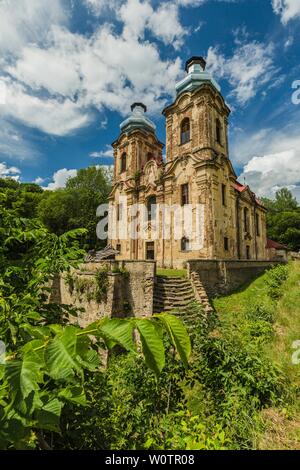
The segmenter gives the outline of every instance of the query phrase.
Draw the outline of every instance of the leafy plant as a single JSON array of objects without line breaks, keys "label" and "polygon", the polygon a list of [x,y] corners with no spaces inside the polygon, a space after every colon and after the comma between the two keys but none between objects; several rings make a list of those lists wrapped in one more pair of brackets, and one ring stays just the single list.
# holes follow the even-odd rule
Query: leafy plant
[{"label": "leafy plant", "polygon": [[109,283],[108,271],[105,269],[98,269],[96,272],[95,277],[95,281],[96,287],[95,294],[94,299],[95,297],[96,302],[100,303],[107,300],[107,295],[108,291]]},{"label": "leafy plant", "polygon": [[287,279],[288,275],[288,266],[286,265],[278,265],[270,270],[268,273],[266,280],[268,288],[268,293],[271,298],[275,300],[281,297],[282,293],[281,287],[283,283]]},{"label": "leafy plant", "polygon": [[[0,338],[5,343],[7,352],[4,364],[0,364],[0,445],[1,449],[18,448],[50,447],[45,438],[45,432],[60,433],[60,416],[65,405],[69,403],[79,406],[87,406],[85,383],[88,374],[101,375],[100,351],[113,348],[117,344],[137,357],[141,355],[149,366],[157,375],[161,373],[165,363],[165,350],[163,340],[163,332],[169,335],[182,360],[186,365],[190,351],[188,336],[181,323],[169,322],[167,317],[148,319],[131,318],[127,320],[115,319],[103,319],[84,329],[68,324],[68,316],[77,314],[72,306],[61,305],[51,300],[51,285],[62,272],[67,274],[81,263],[84,252],[79,247],[79,239],[86,232],[81,229],[71,231],[58,236],[50,232],[37,221],[17,218],[13,210],[7,209],[4,204],[0,206]],[[107,273],[97,272],[98,289],[105,289]],[[141,337],[141,349],[138,350],[133,339],[135,330]],[[6,195],[0,193],[0,198],[6,199]]]}]

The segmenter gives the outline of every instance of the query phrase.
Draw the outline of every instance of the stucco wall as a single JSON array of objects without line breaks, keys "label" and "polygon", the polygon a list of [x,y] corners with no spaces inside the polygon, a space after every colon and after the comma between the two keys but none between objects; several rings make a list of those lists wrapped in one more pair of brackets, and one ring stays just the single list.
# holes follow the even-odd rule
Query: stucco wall
[{"label": "stucco wall", "polygon": [[[152,315],[153,305],[153,293],[155,269],[155,262],[137,262],[125,261],[121,262],[113,261],[107,261],[95,263],[85,263],[79,269],[72,272],[72,276],[75,276],[92,283],[98,269],[108,268],[108,286],[106,299],[99,303],[94,300],[88,301],[85,294],[79,295],[74,291],[72,293],[66,280],[66,276],[62,275],[59,280],[59,285],[56,282],[55,301],[85,309],[78,317],[78,323],[83,327],[105,316],[112,317],[134,316],[139,317],[146,317]],[[122,267],[123,273],[112,272]]]},{"label": "stucco wall", "polygon": [[194,272],[198,273],[201,281],[209,297],[212,298],[216,296],[229,294],[248,283],[264,272],[280,262],[274,261],[264,261],[216,260],[192,260],[187,263],[189,276]]}]

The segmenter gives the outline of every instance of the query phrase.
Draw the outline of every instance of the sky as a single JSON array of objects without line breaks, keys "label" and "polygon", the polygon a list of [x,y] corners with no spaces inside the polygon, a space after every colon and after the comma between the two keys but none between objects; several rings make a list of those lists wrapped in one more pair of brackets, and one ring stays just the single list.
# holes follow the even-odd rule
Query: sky
[{"label": "sky", "polygon": [[93,165],[113,165],[111,144],[118,136],[120,123],[129,113],[132,102],[141,101],[147,105],[149,117],[155,122],[159,139],[165,143],[165,121],[160,111],[175,98],[175,83],[183,78],[185,61],[192,55],[203,55],[207,60],[207,67],[221,87],[223,96],[231,109],[229,132],[230,157],[241,182],[246,182],[260,196],[272,197],[279,188],[288,187],[300,202],[300,0],[87,0],[0,0],[0,177],[12,177],[23,182],[35,182],[48,189],[64,188],[67,178],[76,175],[76,170]]}]

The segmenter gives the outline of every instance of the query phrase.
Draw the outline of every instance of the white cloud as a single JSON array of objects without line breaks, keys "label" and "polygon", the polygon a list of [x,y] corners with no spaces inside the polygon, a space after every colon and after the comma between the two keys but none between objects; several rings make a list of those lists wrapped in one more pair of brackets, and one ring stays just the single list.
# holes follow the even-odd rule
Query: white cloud
[{"label": "white cloud", "polygon": [[83,110],[80,106],[69,99],[60,100],[55,98],[41,98],[28,92],[25,86],[10,79],[6,79],[7,88],[6,103],[0,107],[0,116],[4,117],[11,117],[19,120],[27,125],[41,130],[47,133],[59,136],[65,135],[71,132],[75,129],[84,126],[89,122],[90,118],[89,114]]},{"label": "white cloud", "polygon": [[37,177],[33,182],[36,184],[40,185],[46,181],[46,180],[45,178]]},{"label": "white cloud", "polygon": [[[151,27],[152,33],[166,42],[173,42],[178,45],[184,31],[179,22],[177,7],[167,3],[154,10],[149,3],[143,3],[137,0],[129,0],[120,10],[121,14],[119,18],[123,23],[123,33],[116,33],[112,26],[107,24],[99,25],[91,35],[75,34],[59,23],[59,14],[51,26],[45,26],[47,33],[42,42],[32,41],[25,37],[23,47],[19,44],[17,53],[2,61],[0,68],[0,82],[6,83],[6,104],[0,107],[0,116],[5,119],[14,118],[29,126],[37,128],[48,134],[63,136],[71,133],[75,130],[88,124],[92,118],[94,108],[102,112],[105,108],[127,114],[131,103],[142,99],[153,113],[160,111],[166,103],[168,95],[173,95],[175,83],[181,71],[181,62],[179,58],[174,61],[161,61],[156,44],[141,39],[145,27]],[[7,18],[14,26],[13,5],[10,1],[10,14]],[[131,8],[137,5],[141,7],[138,15],[131,14]],[[135,28],[140,21],[143,25],[141,30]],[[141,20],[142,13],[145,9],[145,20]],[[26,0],[30,5],[34,5],[34,0]],[[55,4],[58,9],[59,0],[55,0]],[[30,30],[30,17],[27,25]],[[163,21],[165,28],[160,28]]]},{"label": "white cloud", "polygon": [[281,16],[281,20],[284,25],[285,25],[291,20],[295,18],[300,16],[300,4],[299,0],[272,0],[272,4],[274,12],[279,15]]},{"label": "white cloud", "polygon": [[241,181],[247,180],[246,181],[259,196],[273,196],[277,190],[283,187],[287,187],[293,191],[295,189],[300,186],[300,152],[293,149],[278,153],[269,154],[259,157],[253,157],[244,168],[244,170],[241,176]]},{"label": "white cloud", "polygon": [[142,2],[139,0],[129,0],[125,3],[124,3],[120,9],[120,17],[124,24],[124,29],[123,33],[125,38],[139,38],[144,36],[144,31],[148,22],[149,18],[153,12],[153,10],[149,2]]},{"label": "white cloud", "polygon": [[90,157],[95,158],[113,158],[113,150],[111,146],[110,145],[106,145],[106,149],[98,152],[92,152],[90,155]]},{"label": "white cloud", "polygon": [[99,16],[106,11],[116,9],[118,5],[122,4],[122,0],[83,0],[86,5],[89,11],[96,16]]},{"label": "white cloud", "polygon": [[273,63],[274,49],[273,44],[265,44],[254,41],[242,44],[237,40],[236,48],[232,57],[226,57],[216,48],[210,47],[208,51],[207,58],[208,69],[217,77],[227,79],[233,88],[231,95],[242,105],[246,104],[249,100],[255,96],[262,86],[274,79],[278,71],[275,68]]},{"label": "white cloud", "polygon": [[47,0],[22,0],[17,2],[14,0],[2,0],[0,3],[0,49],[2,54],[10,54],[17,55],[22,51],[24,43],[34,43],[41,44],[53,24],[63,24],[67,23],[67,15],[60,0],[51,0],[51,3]]},{"label": "white cloud", "polygon": [[143,38],[145,30],[146,29],[157,38],[161,40],[166,44],[170,44],[177,49],[182,43],[182,39],[187,32],[182,26],[179,19],[179,13],[178,6],[174,3],[168,2],[161,4],[155,11],[152,7],[150,2],[137,0],[127,0],[127,3],[123,4],[120,10],[120,16],[124,23],[124,31],[123,33],[125,38]]},{"label": "white cloud", "polygon": [[288,125],[281,130],[277,131],[270,129],[264,129],[252,135],[248,135],[244,134],[237,144],[237,148],[241,153],[245,150],[245,156],[246,160],[241,177],[241,182],[245,177],[247,182],[259,196],[272,196],[278,188],[284,187],[288,187],[292,190],[293,194],[299,198],[300,194],[300,137],[296,126]]},{"label": "white cloud", "polygon": [[21,177],[20,176],[21,172],[19,168],[13,166],[9,167],[5,162],[1,162],[3,163],[0,163],[0,178],[11,178],[17,180]]},{"label": "white cloud", "polygon": [[[5,70],[19,81],[27,84],[34,90],[38,90],[42,88],[53,94],[58,93],[64,96],[73,96],[80,87],[80,78],[79,73],[72,63],[72,57],[68,56],[68,48],[59,48],[54,46],[47,49],[43,49],[36,46],[29,46],[24,48],[22,52],[22,57],[18,60],[14,66],[8,66]],[[63,78],[63,80],[57,78]]]},{"label": "white cloud", "polygon": [[148,27],[151,32],[158,38],[162,40],[166,44],[171,44],[177,49],[182,45],[183,41],[183,37],[187,34],[187,30],[183,28],[180,22],[178,8],[175,4],[171,3],[164,3],[155,11],[154,11],[149,19]]},{"label": "white cloud", "polygon": [[71,169],[69,170],[65,168],[61,169],[54,173],[53,178],[53,182],[49,183],[47,187],[44,187],[45,190],[55,190],[60,188],[64,188],[69,178],[75,177],[77,174],[77,170],[75,169]]}]

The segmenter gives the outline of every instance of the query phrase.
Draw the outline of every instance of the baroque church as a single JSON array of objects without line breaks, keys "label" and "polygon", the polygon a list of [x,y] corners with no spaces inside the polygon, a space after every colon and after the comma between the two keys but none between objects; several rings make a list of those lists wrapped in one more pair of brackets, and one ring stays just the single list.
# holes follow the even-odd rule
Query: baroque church
[{"label": "baroque church", "polygon": [[[230,111],[215,80],[206,70],[206,61],[201,57],[192,57],[186,63],[186,77],[176,85],[176,100],[162,111],[166,121],[166,139],[165,160],[163,156],[164,144],[157,139],[155,125],[146,115],[146,106],[141,103],[134,103],[131,108],[131,115],[121,124],[119,138],[112,144],[114,151],[114,174],[113,187],[110,197],[109,236],[108,242],[118,253],[115,260],[155,260],[160,267],[175,268],[185,267],[186,261],[195,259],[210,260],[265,260],[267,239],[266,228],[266,210],[249,187],[238,182],[237,177],[229,157],[228,140],[228,122]],[[180,207],[184,214],[185,208],[190,208],[189,232],[178,231],[178,225],[186,224],[172,214],[168,218],[168,237],[164,231],[165,213],[160,207]],[[140,210],[130,211],[134,207],[145,207],[144,220],[140,221]],[[138,220],[135,226],[135,235],[123,227],[131,226],[134,218]],[[157,223],[154,237],[153,218]],[[199,240],[194,243],[195,232]]]}]

